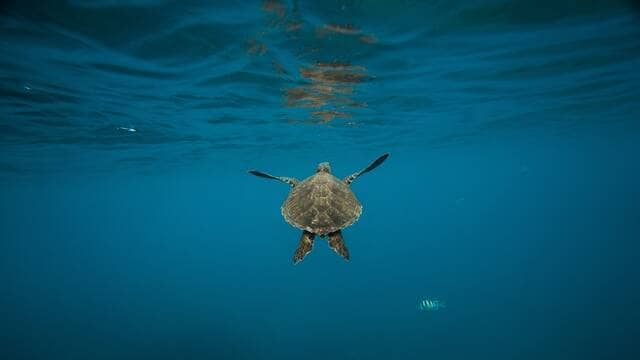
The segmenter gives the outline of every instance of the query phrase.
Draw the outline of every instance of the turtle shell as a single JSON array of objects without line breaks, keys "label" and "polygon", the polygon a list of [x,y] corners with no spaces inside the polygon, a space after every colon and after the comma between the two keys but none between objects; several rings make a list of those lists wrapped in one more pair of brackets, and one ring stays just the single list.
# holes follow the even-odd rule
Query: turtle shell
[{"label": "turtle shell", "polygon": [[319,172],[296,185],[290,192],[281,209],[283,216],[288,223],[295,227],[320,235],[324,235],[348,227],[357,221],[362,212],[362,206],[347,184],[329,173]]}]

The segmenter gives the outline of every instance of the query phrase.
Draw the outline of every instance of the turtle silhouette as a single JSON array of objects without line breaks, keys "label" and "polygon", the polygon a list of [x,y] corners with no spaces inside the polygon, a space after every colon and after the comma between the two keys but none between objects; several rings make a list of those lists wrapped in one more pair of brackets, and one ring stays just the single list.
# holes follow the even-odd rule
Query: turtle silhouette
[{"label": "turtle silhouette", "polygon": [[331,174],[331,168],[329,162],[322,162],[317,166],[315,174],[301,181],[294,178],[275,176],[255,170],[250,170],[249,173],[256,176],[280,181],[289,184],[292,188],[281,208],[282,215],[289,224],[303,231],[299,244],[293,257],[294,264],[299,263],[312,249],[315,236],[328,237],[328,242],[330,247],[345,259],[349,261],[349,253],[342,236],[341,230],[355,223],[362,213],[362,206],[350,188],[350,184],[361,175],[374,169],[384,162],[389,155],[385,153],[363,169],[341,180]]}]

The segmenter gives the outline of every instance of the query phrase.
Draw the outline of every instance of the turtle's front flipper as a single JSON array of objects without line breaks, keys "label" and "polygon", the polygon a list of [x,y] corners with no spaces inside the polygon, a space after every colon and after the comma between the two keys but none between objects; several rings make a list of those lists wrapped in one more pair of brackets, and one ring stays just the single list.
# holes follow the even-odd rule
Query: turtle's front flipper
[{"label": "turtle's front flipper", "polygon": [[389,155],[389,153],[385,153],[375,160],[365,168],[351,175],[344,179],[344,182],[348,185],[350,185],[357,177],[374,169],[384,162]]},{"label": "turtle's front flipper", "polygon": [[294,265],[302,261],[305,256],[312,250],[313,242],[315,236],[316,235],[312,233],[304,230],[300,239],[299,245],[295,252],[293,259]]},{"label": "turtle's front flipper", "polygon": [[292,186],[292,187],[298,184],[299,181],[297,179],[288,177],[279,177],[275,176],[255,170],[250,170],[249,173],[256,176],[281,181],[288,184]]},{"label": "turtle's front flipper", "polygon": [[329,246],[337,253],[342,256],[345,260],[349,260],[349,253],[347,248],[345,244],[340,230],[328,234],[329,238]]}]

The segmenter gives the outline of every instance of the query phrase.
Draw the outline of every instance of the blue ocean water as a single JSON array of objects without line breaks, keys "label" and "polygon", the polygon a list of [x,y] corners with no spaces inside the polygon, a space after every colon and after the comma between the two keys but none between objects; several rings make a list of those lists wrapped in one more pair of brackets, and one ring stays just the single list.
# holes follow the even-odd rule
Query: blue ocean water
[{"label": "blue ocean water", "polygon": [[[633,1],[506,0],[462,1],[171,1],[167,0],[15,1],[0,6],[0,359],[637,359],[639,333],[640,167],[640,7]],[[342,178],[360,169],[386,151],[392,155],[379,168],[358,178],[351,187],[365,208],[359,222],[342,231],[352,259],[344,261],[320,239],[303,262],[294,266],[291,259],[301,234],[279,214],[289,186],[246,174],[249,168],[302,179],[312,174],[319,161],[331,161],[333,173]],[[423,299],[438,300],[447,306],[427,313],[418,306]]]}]

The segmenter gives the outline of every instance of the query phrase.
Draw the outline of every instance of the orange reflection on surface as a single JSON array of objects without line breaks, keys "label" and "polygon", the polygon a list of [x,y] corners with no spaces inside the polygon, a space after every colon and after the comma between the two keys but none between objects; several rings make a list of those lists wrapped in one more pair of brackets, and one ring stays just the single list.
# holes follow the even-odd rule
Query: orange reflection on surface
[{"label": "orange reflection on surface", "polygon": [[293,107],[316,108],[311,114],[312,118],[324,123],[329,122],[336,118],[350,118],[351,114],[346,109],[353,107],[363,107],[367,104],[356,103],[352,98],[354,91],[354,84],[362,82],[368,78],[365,67],[355,66],[345,62],[318,62],[314,65],[299,68],[300,74],[308,83],[285,90],[285,106]]},{"label": "orange reflection on surface", "polygon": [[326,24],[316,30],[316,36],[320,38],[330,33],[339,34],[350,36],[361,35],[357,37],[359,41],[366,44],[374,44],[378,42],[378,38],[371,34],[366,34],[360,29],[351,24]]},{"label": "orange reflection on surface", "polygon": [[287,24],[286,31],[287,32],[296,32],[303,28],[303,23],[298,21],[291,21]]},{"label": "orange reflection on surface", "polygon": [[262,10],[266,12],[268,12],[275,13],[278,17],[283,18],[286,14],[286,8],[284,4],[279,1],[275,0],[267,0],[263,2],[262,6]]},{"label": "orange reflection on surface", "polygon": [[247,43],[247,53],[251,55],[264,55],[267,51],[267,46],[264,44],[255,39],[250,39]]},{"label": "orange reflection on surface", "polygon": [[335,33],[347,35],[355,35],[361,33],[361,30],[357,28],[351,24],[342,24],[344,25],[336,24],[326,24],[316,31],[318,35],[323,35],[329,33]]},{"label": "orange reflection on surface", "polygon": [[351,113],[329,110],[319,110],[321,111],[316,111],[312,112],[312,118],[321,120],[323,123],[327,123],[331,121],[335,118],[337,117],[346,119],[347,118],[351,118]]},{"label": "orange reflection on surface", "polygon": [[358,38],[361,42],[368,44],[374,44],[378,42],[378,38],[373,35],[363,35]]},{"label": "orange reflection on surface", "polygon": [[310,107],[315,108],[324,106],[331,97],[331,94],[316,91],[312,88],[308,86],[301,86],[299,87],[291,88],[286,90],[285,94],[286,100],[286,105],[290,107]]},{"label": "orange reflection on surface", "polygon": [[306,78],[321,83],[327,83],[331,84],[338,83],[358,83],[363,81],[366,76],[364,67],[358,66],[351,66],[350,64],[337,62],[333,63],[326,63],[318,62],[314,67],[300,68],[301,75]]},{"label": "orange reflection on surface", "polygon": [[[329,41],[326,47],[320,38],[327,35],[329,40],[335,39],[342,43],[341,37],[345,37],[348,46],[357,45],[352,42],[357,41],[366,44],[373,44],[378,42],[377,38],[352,24],[341,24],[331,23],[315,28],[316,37],[314,40],[314,30],[299,12],[297,3],[290,4],[282,0],[263,0],[261,8],[266,15],[266,24],[255,37],[247,42],[247,54],[260,56],[265,55],[270,57],[273,70],[282,81],[292,81],[295,77],[290,74],[296,65],[289,65],[290,61],[282,63],[278,59],[285,59],[286,55],[281,58],[283,52],[279,45],[284,37],[288,42],[296,42],[300,46],[295,56],[299,59],[318,59],[325,48],[334,44]],[[318,61],[297,66],[300,76],[294,85],[284,90],[283,94],[285,106],[308,109],[310,118],[306,121],[317,123],[328,123],[337,118],[348,119],[352,117],[351,110],[368,106],[367,104],[355,101],[355,85],[371,78],[364,67],[353,65],[346,61],[334,61],[326,62]],[[256,59],[258,63],[266,59]]]}]

